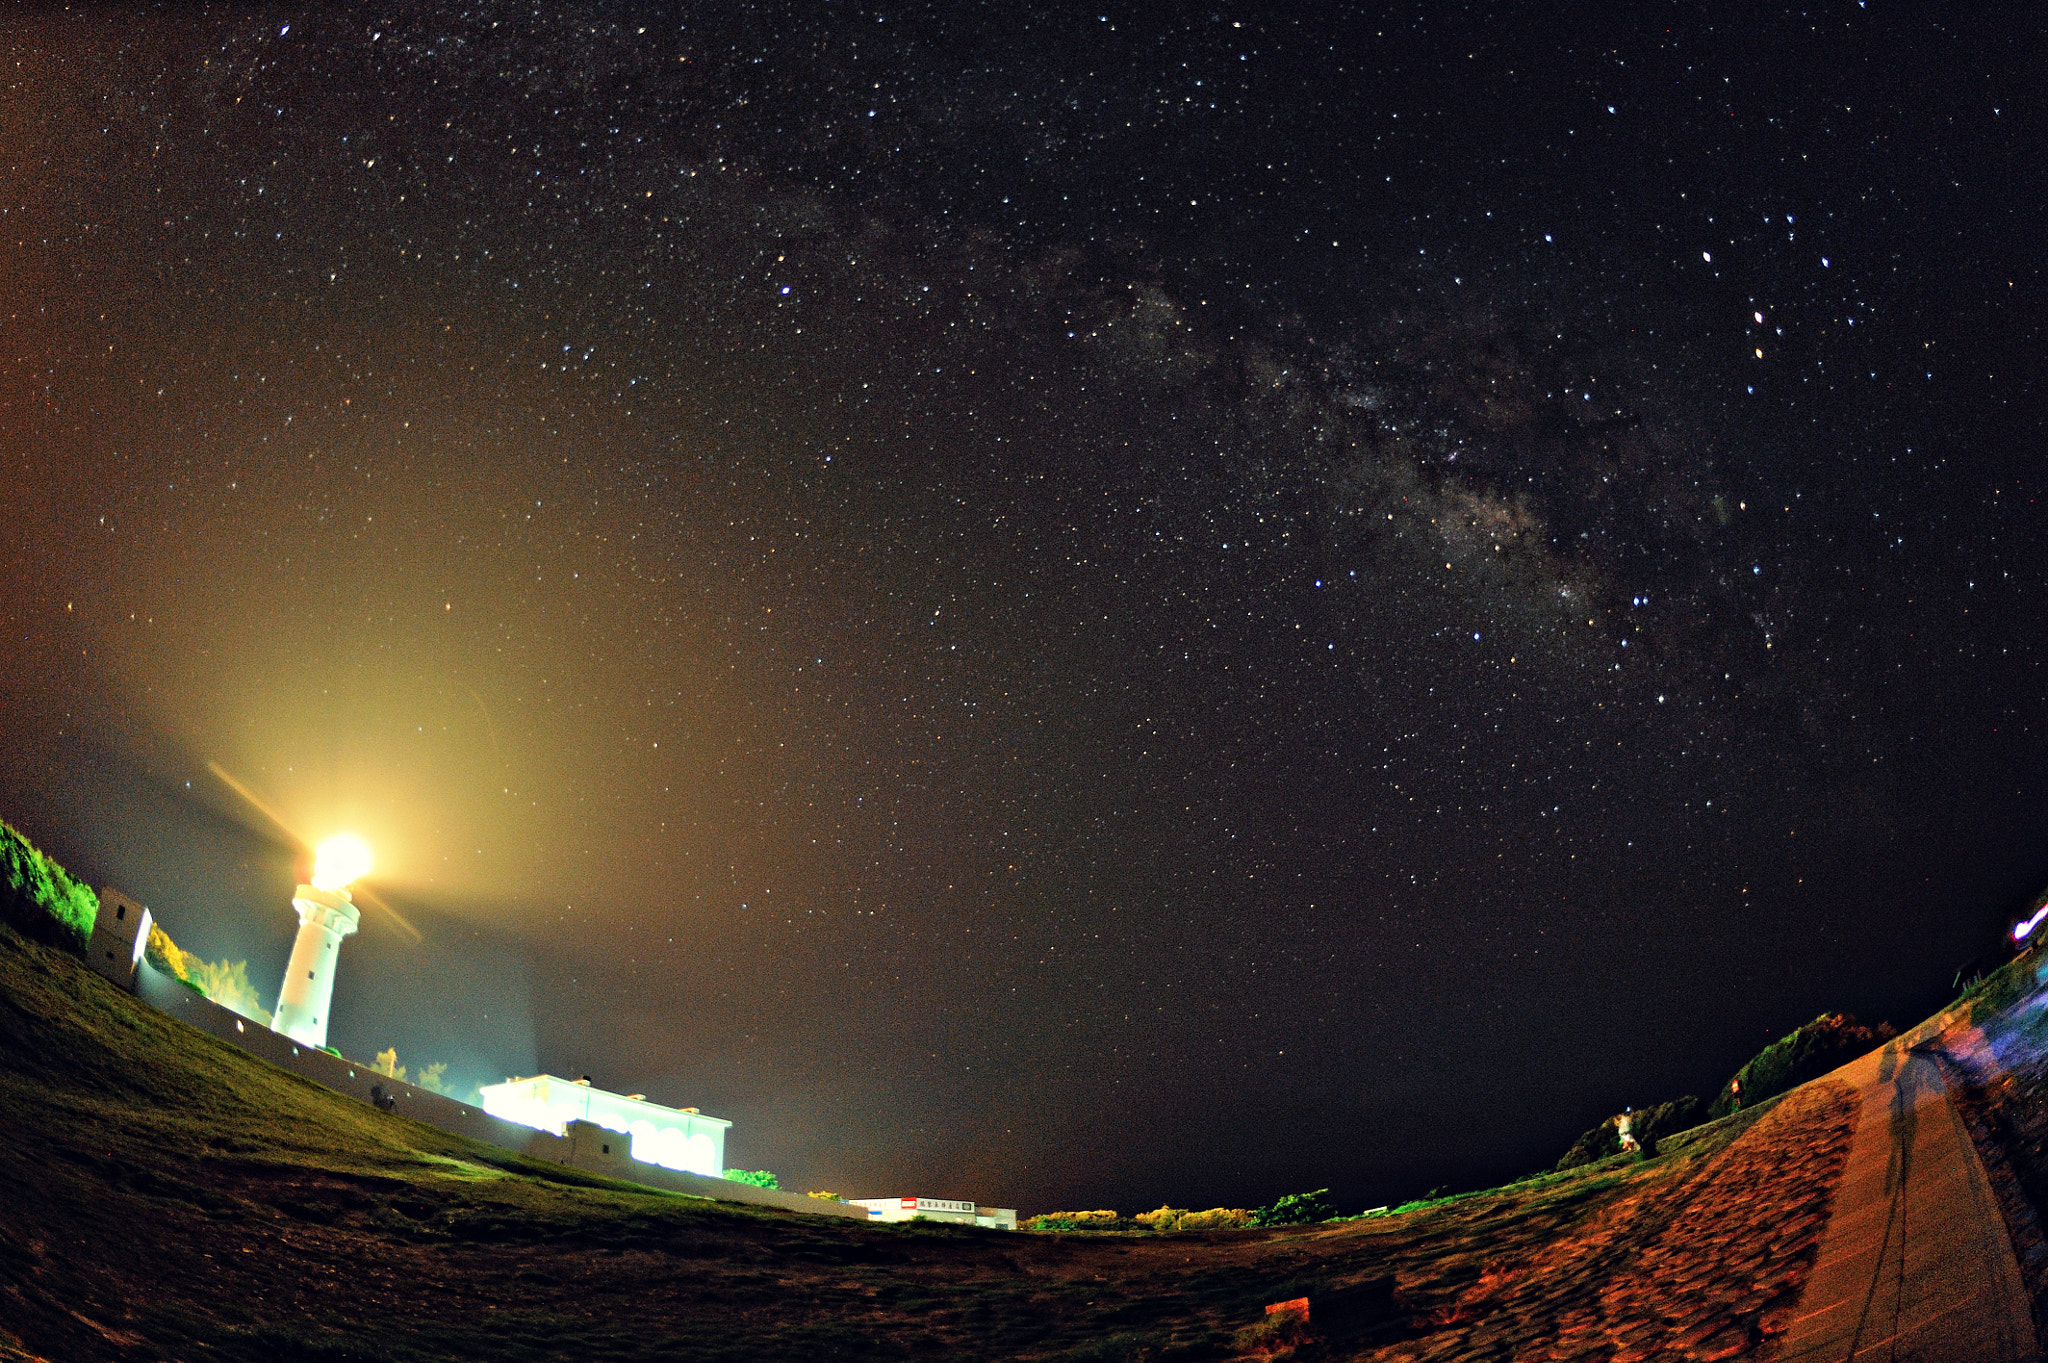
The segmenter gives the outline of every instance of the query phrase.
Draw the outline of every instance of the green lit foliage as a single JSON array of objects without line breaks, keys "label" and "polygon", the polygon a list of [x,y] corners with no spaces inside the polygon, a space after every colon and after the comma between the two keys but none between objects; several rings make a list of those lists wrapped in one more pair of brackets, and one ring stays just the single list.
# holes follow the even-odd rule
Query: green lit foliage
[{"label": "green lit foliage", "polygon": [[1725,1084],[1708,1109],[1710,1117],[1719,1118],[1737,1110],[1732,1091],[1733,1081],[1740,1080],[1743,1106],[1751,1105],[1789,1090],[1829,1072],[1893,1037],[1894,1029],[1887,1023],[1874,1028],[1862,1026],[1849,1014],[1823,1014],[1770,1045],[1739,1070],[1729,1085]]},{"label": "green lit foliage", "polygon": [[205,963],[178,947],[158,923],[151,922],[144,957],[150,966],[204,997],[211,997],[199,972]]},{"label": "green lit foliage", "polygon": [[1134,1219],[1139,1226],[1160,1231],[1169,1231],[1178,1228],[1181,1218],[1187,1215],[1189,1210],[1163,1205],[1154,1211],[1137,1214]]},{"label": "green lit foliage", "polygon": [[816,1199],[837,1202],[845,1202],[843,1195],[837,1192],[826,1190],[809,1190],[805,1196]]},{"label": "green lit foliage", "polygon": [[751,1171],[736,1169],[726,1169],[723,1174],[727,1180],[752,1186],[779,1190],[779,1180],[773,1172],[765,1170]]},{"label": "green lit foliage", "polygon": [[32,939],[82,955],[92,931],[98,905],[96,895],[4,821],[0,821],[0,919]]},{"label": "green lit foliage", "polygon": [[209,962],[201,960],[189,953],[181,953],[192,977],[212,1000],[266,1027],[270,1025],[272,1015],[261,1006],[257,992],[248,979],[246,961],[226,962]]},{"label": "green lit foliage", "polygon": [[421,1067],[412,1081],[415,1086],[432,1093],[448,1095],[449,1089],[446,1079],[447,1062],[435,1062]]},{"label": "green lit foliage", "polygon": [[1328,1195],[1330,1190],[1325,1188],[1310,1192],[1283,1196],[1268,1206],[1259,1208],[1251,1214],[1248,1224],[1255,1227],[1266,1227],[1320,1222],[1336,1218],[1340,1214]]}]

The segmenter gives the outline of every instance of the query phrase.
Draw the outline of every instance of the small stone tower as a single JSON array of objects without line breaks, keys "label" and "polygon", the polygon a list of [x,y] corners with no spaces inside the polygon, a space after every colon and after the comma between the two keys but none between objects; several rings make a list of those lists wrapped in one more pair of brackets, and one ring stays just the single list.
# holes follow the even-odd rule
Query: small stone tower
[{"label": "small stone tower", "polygon": [[135,991],[137,969],[146,949],[152,918],[149,910],[112,887],[101,887],[98,908],[87,950],[88,962],[94,970],[130,992]]}]

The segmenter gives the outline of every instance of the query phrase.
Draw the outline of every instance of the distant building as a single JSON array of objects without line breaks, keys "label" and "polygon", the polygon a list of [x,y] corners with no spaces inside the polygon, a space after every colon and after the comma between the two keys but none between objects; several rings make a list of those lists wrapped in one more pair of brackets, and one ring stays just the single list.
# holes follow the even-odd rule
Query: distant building
[{"label": "distant building", "polygon": [[130,992],[135,991],[137,969],[145,953],[152,917],[148,909],[110,886],[99,890],[99,904],[87,950],[88,962],[94,970]]},{"label": "distant building", "polygon": [[906,1221],[920,1218],[997,1229],[1016,1230],[1016,1213],[1014,1209],[982,1207],[971,1201],[917,1197],[892,1197],[871,1199],[850,1199],[851,1204],[867,1208],[871,1219],[886,1221]]},{"label": "distant building", "polygon": [[688,1109],[669,1108],[636,1095],[621,1095],[592,1087],[587,1080],[572,1081],[545,1074],[482,1087],[482,1107],[489,1115],[564,1136],[570,1122],[584,1122],[630,1137],[630,1157],[641,1162],[717,1178],[723,1177],[725,1133],[732,1123]]}]

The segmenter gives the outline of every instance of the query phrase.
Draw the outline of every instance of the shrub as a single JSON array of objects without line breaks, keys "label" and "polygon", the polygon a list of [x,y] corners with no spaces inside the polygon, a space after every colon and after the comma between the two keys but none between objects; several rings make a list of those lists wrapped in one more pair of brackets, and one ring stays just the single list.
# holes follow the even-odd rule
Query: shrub
[{"label": "shrub", "polygon": [[1089,1211],[1056,1211],[1033,1216],[1024,1223],[1027,1229],[1054,1231],[1083,1230],[1106,1230],[1115,1228],[1120,1219],[1114,1210],[1093,1210]]},{"label": "shrub", "polygon": [[95,921],[98,905],[96,894],[33,845],[16,829],[0,820],[0,921],[5,921],[30,938],[83,956]]},{"label": "shrub", "polygon": [[728,1180],[752,1186],[775,1190],[779,1190],[779,1182],[775,1174],[768,1170],[750,1171],[738,1169],[726,1169],[723,1177]]},{"label": "shrub", "polygon": [[1659,1142],[1682,1131],[1688,1130],[1706,1120],[1706,1106],[1696,1095],[1685,1095],[1680,1098],[1639,1110],[1635,1115],[1634,1132],[1645,1155],[1656,1155]]},{"label": "shrub", "polygon": [[843,1195],[837,1192],[826,1190],[809,1190],[805,1195],[811,1198],[836,1202],[845,1202]]},{"label": "shrub", "polygon": [[199,972],[205,963],[179,948],[158,923],[152,922],[149,930],[144,958],[155,969],[172,977],[179,983],[204,997],[211,997]]},{"label": "shrub", "polygon": [[1340,1214],[1328,1197],[1329,1189],[1325,1188],[1306,1193],[1282,1196],[1273,1204],[1258,1209],[1251,1214],[1247,1224],[1256,1227],[1264,1227],[1311,1223],[1333,1219]]},{"label": "shrub", "polygon": [[[1699,1124],[1706,1116],[1705,1107],[1697,1097],[1688,1095],[1678,1099],[1635,1111],[1632,1129],[1645,1156],[1654,1155],[1661,1139]],[[1582,1135],[1554,1166],[1557,1171],[1569,1170],[1620,1153],[1617,1118],[1612,1117]]]},{"label": "shrub", "polygon": [[1170,1231],[1177,1228],[1182,1218],[1188,1214],[1187,1209],[1179,1209],[1163,1205],[1155,1211],[1136,1214],[1134,1220],[1138,1225],[1160,1231]]},{"label": "shrub", "polygon": [[1184,1214],[1178,1221],[1178,1230],[1195,1230],[1236,1228],[1250,1225],[1255,1214],[1251,1209],[1217,1208]]},{"label": "shrub", "polygon": [[1586,1165],[1619,1153],[1620,1149],[1616,1118],[1609,1117],[1599,1125],[1580,1136],[1554,1166],[1556,1170],[1561,1171]]},{"label": "shrub", "polygon": [[1239,1357],[1262,1358],[1292,1358],[1299,1347],[1311,1343],[1313,1336],[1305,1315],[1291,1311],[1268,1313],[1263,1321],[1237,1330],[1232,1342]]},{"label": "shrub", "polygon": [[1735,1112],[1731,1088],[1733,1080],[1740,1080],[1743,1105],[1751,1105],[1789,1090],[1830,1071],[1887,1040],[1895,1034],[1889,1023],[1865,1028],[1848,1014],[1824,1014],[1770,1045],[1739,1070],[1729,1085],[1725,1084],[1708,1109],[1709,1115],[1716,1118]]}]

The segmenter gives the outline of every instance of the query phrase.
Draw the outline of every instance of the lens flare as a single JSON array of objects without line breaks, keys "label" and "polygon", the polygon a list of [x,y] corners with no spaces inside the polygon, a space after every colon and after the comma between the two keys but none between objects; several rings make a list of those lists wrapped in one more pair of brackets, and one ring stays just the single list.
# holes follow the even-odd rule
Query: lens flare
[{"label": "lens flare", "polygon": [[2048,917],[2048,905],[2044,905],[2029,918],[2016,925],[2013,930],[2012,936],[2015,943],[2023,942],[2044,919]]},{"label": "lens flare", "polygon": [[370,849],[362,839],[352,834],[338,834],[322,842],[316,850],[315,867],[311,882],[317,889],[340,890],[369,871],[372,863]]}]

